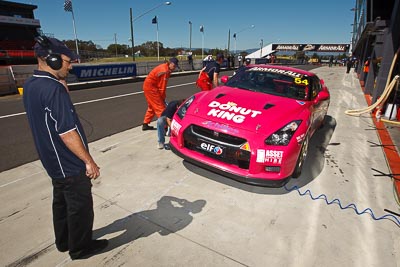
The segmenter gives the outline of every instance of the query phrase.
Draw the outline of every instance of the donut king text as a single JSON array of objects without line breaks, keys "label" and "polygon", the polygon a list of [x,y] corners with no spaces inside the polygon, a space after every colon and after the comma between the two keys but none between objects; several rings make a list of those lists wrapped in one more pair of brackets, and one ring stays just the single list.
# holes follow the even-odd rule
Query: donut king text
[{"label": "donut king text", "polygon": [[255,118],[255,117],[263,112],[255,110],[254,110],[243,107],[237,106],[237,104],[233,102],[224,103],[220,103],[217,101],[211,101],[208,106],[212,108],[208,113],[207,115],[210,116],[235,122],[236,123],[243,123],[246,117],[250,116],[251,118]]}]

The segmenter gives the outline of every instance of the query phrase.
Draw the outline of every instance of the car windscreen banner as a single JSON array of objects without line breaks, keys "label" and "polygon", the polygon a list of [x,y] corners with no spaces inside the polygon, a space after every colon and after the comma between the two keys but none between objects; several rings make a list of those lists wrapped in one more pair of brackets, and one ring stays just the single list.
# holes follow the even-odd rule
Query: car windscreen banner
[{"label": "car windscreen banner", "polygon": [[101,80],[120,78],[135,77],[137,73],[136,63],[128,63],[126,64],[92,65],[74,65],[71,72],[75,75],[78,81]]}]

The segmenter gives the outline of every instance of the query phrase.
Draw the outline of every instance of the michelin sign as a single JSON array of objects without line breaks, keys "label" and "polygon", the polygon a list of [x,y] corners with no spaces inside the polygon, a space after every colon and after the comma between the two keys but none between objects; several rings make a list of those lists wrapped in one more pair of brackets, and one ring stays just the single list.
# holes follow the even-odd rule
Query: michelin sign
[{"label": "michelin sign", "polygon": [[78,81],[101,80],[120,78],[134,77],[137,75],[136,64],[132,63],[127,64],[97,65],[88,65],[84,66],[80,65],[74,65],[72,71],[75,75]]}]

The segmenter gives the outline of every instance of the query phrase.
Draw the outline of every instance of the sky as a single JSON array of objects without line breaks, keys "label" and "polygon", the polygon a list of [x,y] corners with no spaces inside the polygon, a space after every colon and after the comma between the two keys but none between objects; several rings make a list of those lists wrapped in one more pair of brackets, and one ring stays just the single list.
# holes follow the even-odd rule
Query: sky
[{"label": "sky", "polygon": [[[224,0],[172,0],[170,5],[164,5],[165,1],[153,0],[116,0],[112,1],[100,0],[72,0],[76,33],[79,40],[92,41],[104,48],[113,43],[131,45],[130,8],[132,8],[135,46],[150,41],[157,41],[157,26],[151,22],[154,16],[158,16],[158,39],[165,47],[176,48],[180,47],[187,48],[191,45],[192,48],[214,48],[235,50],[243,50],[257,48],[273,43],[349,43],[351,39],[352,24],[354,19],[354,13],[350,9],[355,6],[355,0],[333,0],[329,1],[313,0],[279,0],[275,1],[255,0],[238,1]],[[34,17],[40,21],[42,31],[47,34],[53,34],[57,39],[66,40],[75,39],[72,14],[63,10],[64,0],[9,0],[16,2],[39,6],[34,12]],[[192,24],[192,37],[190,38],[190,20]],[[199,31],[202,24],[204,28],[204,34]],[[236,32],[236,39],[232,36]]]}]

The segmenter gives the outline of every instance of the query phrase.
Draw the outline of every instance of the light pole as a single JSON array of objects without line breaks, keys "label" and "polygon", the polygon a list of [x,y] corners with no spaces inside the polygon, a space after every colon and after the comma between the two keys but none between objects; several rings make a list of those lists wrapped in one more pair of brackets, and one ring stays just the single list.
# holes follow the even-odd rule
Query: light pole
[{"label": "light pole", "polygon": [[202,59],[204,59],[204,27],[202,24],[200,27],[200,31],[202,34]]},{"label": "light pole", "polygon": [[132,57],[133,61],[135,61],[134,46],[134,39],[133,22],[135,21],[147,14],[156,9],[164,5],[171,5],[172,3],[168,1],[167,2],[163,2],[157,5],[143,13],[138,16],[134,18],[133,17],[132,12],[132,8],[130,8],[130,23],[131,33],[132,53]]},{"label": "light pole", "polygon": [[228,46],[227,50],[229,55],[231,54],[230,51],[230,30],[229,28],[228,35]]},{"label": "light pole", "polygon": [[193,22],[189,21],[189,49],[190,53],[192,50],[191,48],[192,44],[192,23]]},{"label": "light pole", "polygon": [[234,50],[235,55],[236,53],[236,44],[237,34],[238,34],[246,30],[251,29],[255,27],[255,25],[251,25],[233,34],[233,37],[235,41],[234,47],[235,45]]},{"label": "light pole", "polygon": [[260,58],[262,58],[262,54],[263,44],[263,39],[261,39],[260,46],[261,47],[260,52]]},{"label": "light pole", "polygon": [[157,35],[156,33],[157,37],[157,56],[159,62],[159,33],[158,22],[158,18],[159,17],[155,16],[152,21],[152,23],[157,25]]}]

